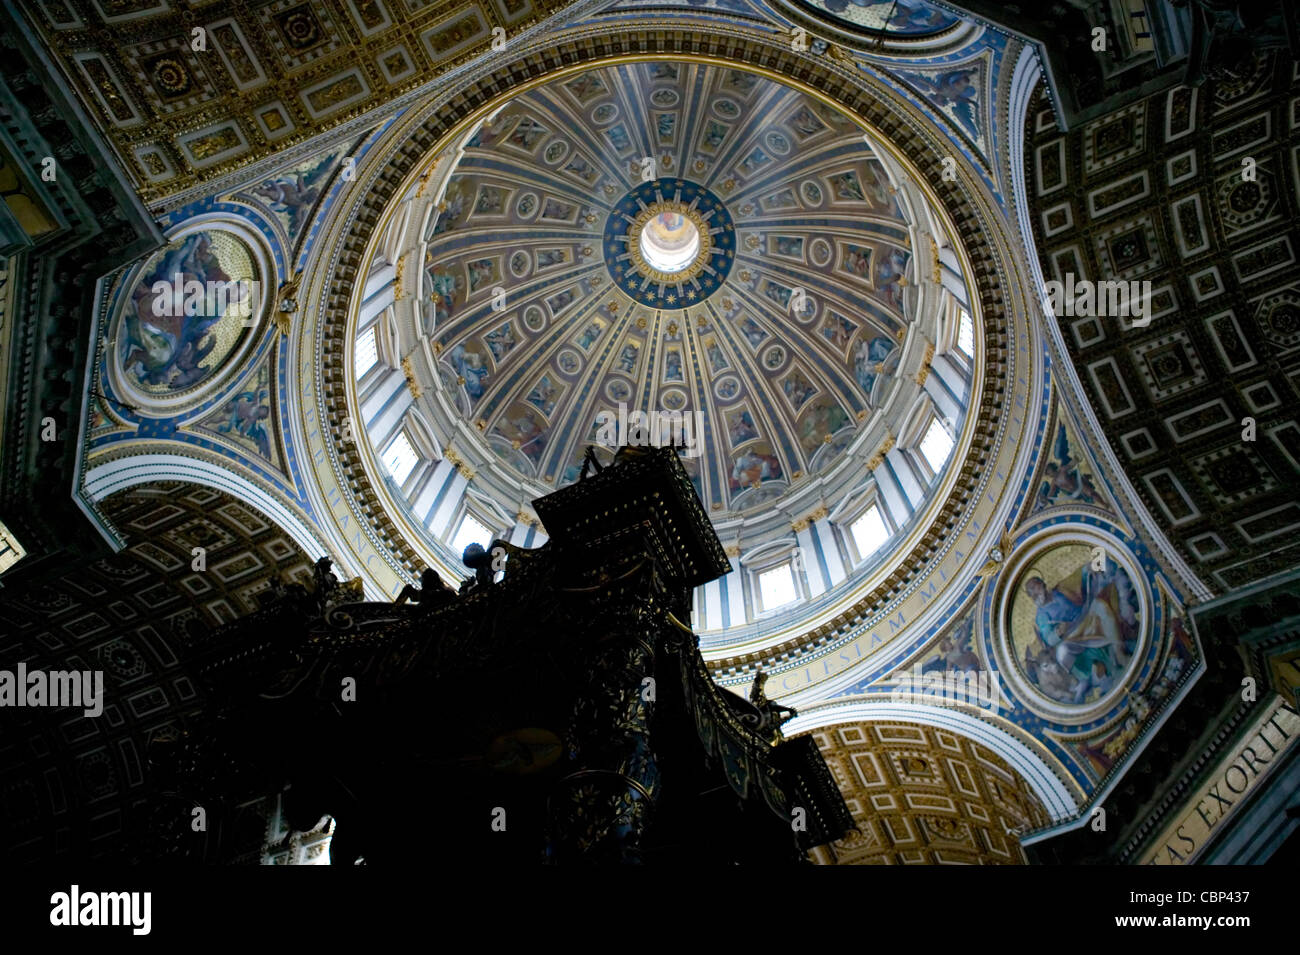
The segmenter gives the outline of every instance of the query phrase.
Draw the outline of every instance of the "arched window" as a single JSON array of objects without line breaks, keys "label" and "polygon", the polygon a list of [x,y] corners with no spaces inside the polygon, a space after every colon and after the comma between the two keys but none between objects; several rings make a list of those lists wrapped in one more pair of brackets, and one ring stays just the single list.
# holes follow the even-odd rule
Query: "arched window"
[{"label": "arched window", "polygon": [[939,473],[950,455],[955,441],[937,417],[932,417],[930,422],[919,444],[919,449],[934,475]]},{"label": "arched window", "polygon": [[968,357],[974,357],[974,337],[973,322],[969,313],[963,307],[959,312],[959,319],[957,341],[957,348]]},{"label": "arched window", "polygon": [[758,573],[757,578],[761,607],[760,612],[766,612],[793,602],[799,598],[790,561],[786,562]]},{"label": "arched window", "polygon": [[888,540],[890,533],[879,507],[872,503],[849,527],[858,555],[859,561],[866,560]]},{"label": "arched window", "polygon": [[418,462],[418,457],[405,431],[400,431],[384,452],[382,456],[383,465],[399,486],[403,484]]},{"label": "arched window", "polygon": [[462,554],[469,545],[477,543],[487,549],[496,535],[479,519],[472,512],[466,511],[462,517],[456,531],[451,540],[451,547],[455,553]]}]

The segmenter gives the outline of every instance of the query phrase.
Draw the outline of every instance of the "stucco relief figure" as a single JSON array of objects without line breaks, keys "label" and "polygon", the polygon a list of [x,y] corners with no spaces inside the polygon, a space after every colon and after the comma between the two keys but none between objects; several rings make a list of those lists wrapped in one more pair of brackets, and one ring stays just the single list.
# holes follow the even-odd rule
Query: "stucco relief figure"
[{"label": "stucco relief figure", "polygon": [[1113,688],[1128,664],[1139,635],[1137,600],[1127,573],[1111,560],[1104,560],[1104,569],[1098,570],[1089,562],[1051,585],[1041,575],[1031,575],[1024,581],[1021,599],[1032,602],[1034,634],[1023,649],[1023,666],[1027,678],[1049,697],[1062,703],[1083,704],[1101,697]]},{"label": "stucco relief figure", "polygon": [[1055,458],[1047,463],[1038,495],[1040,507],[1058,503],[1077,502],[1087,504],[1096,504],[1103,498],[1095,487],[1092,475],[1080,470],[1081,462],[1072,454],[1065,424],[1060,424],[1053,448]]},{"label": "stucco relief figure", "polygon": [[313,206],[321,195],[324,184],[334,167],[337,157],[330,155],[302,165],[283,175],[266,180],[252,188],[251,192],[266,201],[273,211],[281,216],[290,235],[296,235],[304,224]]}]

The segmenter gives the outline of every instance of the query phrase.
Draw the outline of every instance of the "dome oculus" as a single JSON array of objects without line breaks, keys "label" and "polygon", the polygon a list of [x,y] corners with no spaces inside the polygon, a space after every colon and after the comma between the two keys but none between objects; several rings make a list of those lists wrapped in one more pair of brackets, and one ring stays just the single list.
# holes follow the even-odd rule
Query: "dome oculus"
[{"label": "dome oculus", "polygon": [[621,290],[639,303],[654,308],[679,308],[703,302],[724,283],[730,271],[736,248],[734,223],[724,204],[708,189],[688,180],[663,178],[640,183],[623,197],[609,213],[604,232],[604,262],[611,277]]},{"label": "dome oculus", "polygon": [[693,220],[682,213],[666,210],[657,214],[643,226],[638,243],[643,260],[654,269],[667,273],[679,272],[694,262],[701,246],[700,232]]}]

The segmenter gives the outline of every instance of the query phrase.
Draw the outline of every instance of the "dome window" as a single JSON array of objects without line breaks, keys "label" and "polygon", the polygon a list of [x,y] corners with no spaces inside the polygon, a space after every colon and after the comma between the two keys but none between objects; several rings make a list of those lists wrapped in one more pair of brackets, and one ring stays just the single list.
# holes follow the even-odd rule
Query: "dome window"
[{"label": "dome window", "polygon": [[385,468],[398,485],[402,485],[415,467],[418,461],[418,457],[406,433],[401,431],[389,445],[382,457],[382,461]]},{"label": "dome window", "polygon": [[973,321],[970,315],[965,309],[960,309],[959,314],[959,320],[957,342],[958,349],[968,357],[973,357],[974,345]]},{"label": "dome window", "polygon": [[462,554],[469,545],[476,543],[486,548],[490,545],[494,535],[491,530],[472,514],[467,512],[462,518],[450,545],[457,555]]},{"label": "dome window", "polygon": [[873,504],[851,524],[850,529],[860,559],[865,560],[877,551],[888,539],[890,535],[882,516],[879,507]]},{"label": "dome window", "polygon": [[794,602],[798,597],[791,566],[788,562],[761,572],[757,575],[761,602],[763,612]]},{"label": "dome window", "polygon": [[639,240],[640,250],[646,262],[659,271],[667,273],[680,272],[695,261],[700,249],[700,234],[694,223],[687,217],[679,213],[665,211],[650,220],[642,231]]},{"label": "dome window", "polygon": [[378,361],[378,351],[376,333],[376,329],[373,325],[370,329],[358,336],[356,343],[355,360],[355,372],[358,379],[364,376]]},{"label": "dome window", "polygon": [[921,452],[933,472],[937,475],[945,464],[952,450],[954,442],[937,417],[932,419],[919,446]]}]

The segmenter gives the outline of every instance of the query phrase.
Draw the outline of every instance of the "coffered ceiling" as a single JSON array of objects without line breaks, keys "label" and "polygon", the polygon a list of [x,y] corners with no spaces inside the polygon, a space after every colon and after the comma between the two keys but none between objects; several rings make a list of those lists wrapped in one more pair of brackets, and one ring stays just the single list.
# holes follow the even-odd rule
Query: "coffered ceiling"
[{"label": "coffered ceiling", "polygon": [[1048,821],[1047,812],[1022,778],[999,757],[965,737],[918,724],[874,721],[838,724],[812,733],[853,815],[856,831],[832,844],[813,850],[813,859],[820,864],[1020,864],[1025,861],[1017,836]]},{"label": "coffered ceiling", "polygon": [[1219,592],[1236,588],[1294,566],[1299,558],[1300,427],[1294,414],[1300,397],[1300,284],[1297,280],[1300,101],[1293,96],[1300,66],[1281,56],[1260,56],[1241,75],[1221,74],[1199,88],[1178,87],[1061,134],[1041,89],[1027,123],[1026,170],[1035,240],[1045,278],[1151,282],[1150,325],[1132,328],[1128,319],[1090,315],[1059,315],[1063,336],[1088,401],[1144,503],[1193,570]]},{"label": "coffered ceiling", "polygon": [[[106,501],[105,512],[130,542],[123,552],[86,563],[67,574],[11,581],[0,608],[0,666],[12,670],[21,660],[31,670],[101,670],[104,675],[104,712],[97,719],[66,709],[8,710],[0,732],[0,853],[7,859],[93,858],[106,853],[120,858],[123,839],[141,837],[148,825],[136,806],[146,789],[149,741],[158,733],[176,732],[203,703],[203,691],[191,677],[185,662],[214,628],[256,610],[274,575],[309,583],[310,561],[277,525],[225,492],[176,482],[156,482],[116,494]],[[148,853],[143,844],[126,851]]]},{"label": "coffered ceiling", "polygon": [[561,0],[488,0],[455,8],[425,0],[330,0],[318,2],[236,0],[196,5],[165,0],[39,0],[29,17],[145,197],[152,201],[248,163],[290,149],[325,130],[336,128],[454,68],[459,62],[491,52],[493,38],[515,35],[566,4]]}]

